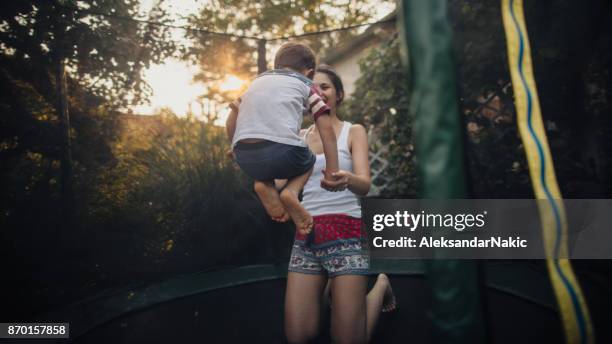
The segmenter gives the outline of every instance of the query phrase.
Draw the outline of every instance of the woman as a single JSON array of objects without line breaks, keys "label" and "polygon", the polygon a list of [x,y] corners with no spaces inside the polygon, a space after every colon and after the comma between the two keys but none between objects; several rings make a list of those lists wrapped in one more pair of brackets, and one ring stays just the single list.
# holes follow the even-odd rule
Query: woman
[{"label": "woman", "polygon": [[308,236],[297,233],[290,260],[285,305],[285,332],[290,343],[304,343],[316,337],[319,331],[320,317],[324,296],[329,290],[331,301],[331,333],[335,343],[368,343],[381,311],[389,311],[395,309],[395,301],[389,281],[384,274],[380,274],[371,291],[366,296],[369,270],[369,255],[364,246],[366,241],[361,219],[361,208],[357,197],[367,195],[371,182],[368,155],[367,135],[364,126],[341,121],[337,115],[337,109],[344,97],[343,85],[339,77],[329,66],[321,65],[316,70],[314,82],[321,92],[322,98],[331,109],[331,117],[338,142],[338,152],[340,171],[334,174],[337,178],[335,182],[328,182],[323,177],[325,162],[321,140],[314,125],[303,131],[304,138],[317,158],[313,172],[304,188],[303,195],[303,206],[313,215],[314,229]]}]

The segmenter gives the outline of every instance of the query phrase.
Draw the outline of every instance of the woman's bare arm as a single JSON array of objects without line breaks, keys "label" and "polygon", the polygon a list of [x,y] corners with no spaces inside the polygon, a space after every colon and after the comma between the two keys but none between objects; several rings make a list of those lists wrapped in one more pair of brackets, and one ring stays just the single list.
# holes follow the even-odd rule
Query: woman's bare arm
[{"label": "woman's bare arm", "polygon": [[349,138],[353,165],[353,172],[341,170],[332,175],[338,179],[335,181],[328,181],[324,179],[321,182],[323,187],[330,191],[341,191],[347,189],[356,194],[364,197],[370,191],[371,182],[367,135],[364,127],[357,124],[350,128]]}]

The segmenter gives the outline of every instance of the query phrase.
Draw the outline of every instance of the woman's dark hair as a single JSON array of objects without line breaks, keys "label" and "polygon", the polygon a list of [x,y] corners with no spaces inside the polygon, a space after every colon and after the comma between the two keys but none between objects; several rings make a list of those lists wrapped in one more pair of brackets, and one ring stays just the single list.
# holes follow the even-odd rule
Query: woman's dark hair
[{"label": "woman's dark hair", "polygon": [[340,105],[344,98],[344,91],[343,84],[340,78],[336,72],[331,66],[325,64],[321,64],[316,67],[316,73],[323,73],[327,75],[333,84],[336,91],[337,97],[336,105]]}]

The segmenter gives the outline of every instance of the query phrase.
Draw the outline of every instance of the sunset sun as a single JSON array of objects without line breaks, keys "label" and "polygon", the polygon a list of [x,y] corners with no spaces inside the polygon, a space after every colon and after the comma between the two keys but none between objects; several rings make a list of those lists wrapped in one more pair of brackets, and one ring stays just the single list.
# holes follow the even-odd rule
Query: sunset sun
[{"label": "sunset sun", "polygon": [[234,91],[236,91],[240,89],[245,83],[245,81],[241,79],[234,75],[228,75],[221,83],[219,87],[219,90],[223,92]]}]

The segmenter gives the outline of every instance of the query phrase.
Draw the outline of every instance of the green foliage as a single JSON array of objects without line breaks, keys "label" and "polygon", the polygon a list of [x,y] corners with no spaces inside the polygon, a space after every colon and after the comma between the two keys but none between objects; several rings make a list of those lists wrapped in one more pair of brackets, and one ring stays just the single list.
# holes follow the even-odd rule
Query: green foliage
[{"label": "green foliage", "polygon": [[[2,25],[0,29],[0,62],[14,73],[16,78],[26,80],[51,104],[55,103],[54,69],[60,59],[65,61],[70,77],[92,94],[103,97],[107,103],[123,107],[132,101],[141,101],[140,97],[147,92],[147,85],[141,77],[142,69],[152,64],[160,62],[175,51],[167,27],[147,25],[121,18],[132,18],[137,14],[138,0],[70,1],[54,1],[40,0],[33,1],[3,2],[0,14]],[[149,19],[155,21],[166,21],[165,13],[157,6],[149,14]]]},{"label": "green foliage", "polygon": [[452,1],[449,6],[449,14],[453,29],[459,101],[465,127],[465,146],[468,183],[472,197],[509,198],[532,197],[527,166],[518,131],[508,68],[507,56],[503,28],[499,19],[500,13],[499,2],[491,6],[482,2],[473,2]]},{"label": "green foliage", "polygon": [[[458,77],[459,99],[465,125],[467,163],[470,188],[476,196],[502,197],[512,195],[529,194],[529,180],[521,144],[518,139],[512,104],[511,88],[507,86],[507,69],[504,40],[495,38],[504,33],[498,19],[499,9],[477,1],[467,2],[454,1],[448,6],[454,31],[454,46]],[[382,191],[383,196],[396,196],[415,197],[417,188],[415,169],[416,158],[413,154],[412,136],[413,124],[409,109],[410,103],[409,76],[401,63],[398,38],[394,39],[371,51],[371,54],[360,63],[362,74],[356,85],[356,89],[347,105],[348,113],[355,121],[364,123],[372,131],[377,141],[371,142],[374,152],[387,145],[388,151],[385,155],[390,164],[379,182],[388,184]]]},{"label": "green foliage", "polygon": [[262,218],[257,203],[247,202],[252,199],[251,187],[226,155],[229,146],[223,129],[209,124],[166,114],[149,118],[128,118],[129,122],[125,124],[131,137],[123,137],[115,147],[117,165],[111,170],[105,171],[100,175],[99,192],[93,196],[90,206],[101,223],[112,223],[112,227],[125,228],[133,239],[125,242],[135,255],[134,265],[143,266],[155,261],[157,270],[190,266],[200,269],[218,265],[236,263],[235,257],[256,241],[257,229],[247,224],[261,222]]},{"label": "green foliage", "polygon": [[[2,161],[2,181],[10,192],[3,194],[0,204],[0,222],[12,228],[5,235],[39,235],[38,230],[55,245],[73,237],[74,225],[59,216],[61,207],[59,186],[65,181],[60,178],[61,157],[70,149],[72,156],[72,187],[78,192],[63,199],[74,198],[78,206],[73,210],[75,217],[86,217],[89,210],[82,206],[93,188],[92,180],[100,169],[112,165],[114,158],[109,144],[116,138],[118,109],[146,94],[146,83],[141,78],[142,69],[152,63],[159,62],[174,51],[166,28],[149,26],[120,18],[135,16],[139,3],[134,0],[125,1],[113,0],[92,1],[54,1],[2,2],[0,13],[0,106],[2,110],[0,137],[0,157]],[[60,60],[66,64],[71,148],[61,141],[64,126],[58,117],[56,74]],[[28,204],[38,204],[43,211],[35,218],[28,218]],[[150,20],[165,20],[163,12],[156,8],[150,13]],[[60,232],[44,231],[47,227],[65,228]]]},{"label": "green foliage", "polygon": [[[2,194],[0,198],[0,235],[2,268],[13,277],[4,286],[3,292],[13,295],[20,300],[38,298],[30,304],[6,308],[12,310],[19,309],[19,314],[50,306],[48,303],[58,299],[58,293],[48,298],[35,293],[62,284],[63,288],[52,288],[55,294],[69,288],[84,288],[84,274],[72,275],[94,266],[90,261],[85,268],[84,260],[75,258],[72,254],[84,246],[84,241],[72,227],[66,226],[66,219],[62,217],[61,176],[60,152],[61,148],[58,118],[52,106],[28,83],[10,76],[12,71],[4,69],[0,75],[0,107],[4,110],[1,117],[0,144],[0,170]],[[73,178],[77,206],[73,215],[77,218],[86,218],[89,211],[84,205],[92,190],[94,177],[100,169],[112,166],[114,160],[108,143],[115,138],[115,120],[117,115],[85,92],[73,93],[71,116],[73,124],[72,136]],[[82,235],[90,235],[88,222],[83,220]],[[52,273],[58,273],[65,278],[56,278]],[[83,279],[77,282],[79,275]],[[90,104],[98,104],[94,108]]]},{"label": "green foliage", "polygon": [[[16,279],[3,287],[14,294],[18,288],[26,295],[37,295],[34,303],[21,306],[20,311],[26,314],[55,306],[44,300],[66,303],[107,288],[154,280],[215,267],[286,261],[292,233],[290,225],[280,226],[272,223],[253,194],[252,184],[225,155],[229,146],[223,128],[189,118],[178,118],[166,109],[158,116],[117,115],[116,133],[108,143],[110,147],[109,158],[98,164],[77,163],[75,167],[78,230],[70,231],[65,228],[60,210],[59,162],[41,153],[28,152],[13,159],[3,160],[3,185],[7,192],[3,194],[0,238],[3,262],[15,262],[15,268],[4,266]],[[14,285],[18,279],[28,279],[28,284]],[[32,266],[44,266],[41,272],[33,272]],[[81,149],[94,147],[79,142]],[[48,278],[52,273],[62,277]]]},{"label": "green foliage", "polygon": [[401,62],[399,54],[399,41],[396,37],[376,49],[372,49],[369,55],[360,62],[360,69],[362,73],[355,86],[355,91],[344,107],[343,116],[351,121],[364,124],[372,132],[374,140],[369,144],[375,152],[386,146],[389,151],[383,156],[388,160],[389,164],[380,180],[387,183],[386,188],[381,191],[383,195],[401,195],[409,197],[414,196],[416,192],[416,181],[412,140],[412,121],[409,111],[409,76]]},{"label": "green foliage", "polygon": [[[54,108],[30,83],[14,78],[10,70],[4,69],[0,75],[0,108],[4,109],[0,121],[2,129],[0,131],[0,153],[3,190],[10,190],[3,194],[0,206],[0,221],[9,221],[9,217],[18,216],[20,207],[27,206],[28,202],[47,200],[54,211],[58,211],[58,203],[60,179],[61,134],[59,120]],[[116,123],[117,113],[104,106],[100,99],[73,85],[74,92],[70,100],[72,107],[70,111],[72,122],[72,135],[73,179],[75,189],[81,189],[84,193],[91,185],[90,180],[92,172],[114,161],[109,145],[116,135]],[[80,197],[81,192],[75,196]]]},{"label": "green foliage", "polygon": [[[67,228],[60,233],[68,239],[74,226],[65,224],[70,222],[56,216],[61,206],[57,199],[58,186],[65,181],[60,178],[61,172],[60,159],[70,149],[72,156],[72,185],[78,192],[74,195],[64,191],[64,199],[74,199],[80,205],[92,187],[91,179],[97,170],[114,161],[109,144],[116,138],[117,109],[145,94],[146,84],[140,77],[142,69],[153,62],[158,62],[173,52],[172,44],[167,42],[167,30],[156,26],[152,27],[119,18],[135,16],[138,1],[105,0],[101,1],[54,1],[2,2],[0,13],[0,105],[2,110],[0,138],[0,156],[3,165],[2,178],[12,191],[2,196],[0,221],[12,224],[13,228],[29,227],[28,222],[18,223],[28,202],[41,202],[50,208],[38,217],[43,224]],[[63,143],[61,138],[65,127],[58,116],[56,74],[60,61],[64,61],[68,72],[67,81],[71,147]],[[155,8],[150,14],[151,19],[163,19],[164,13]],[[74,212],[88,212],[79,206]],[[44,191],[34,194],[33,189]]]}]

